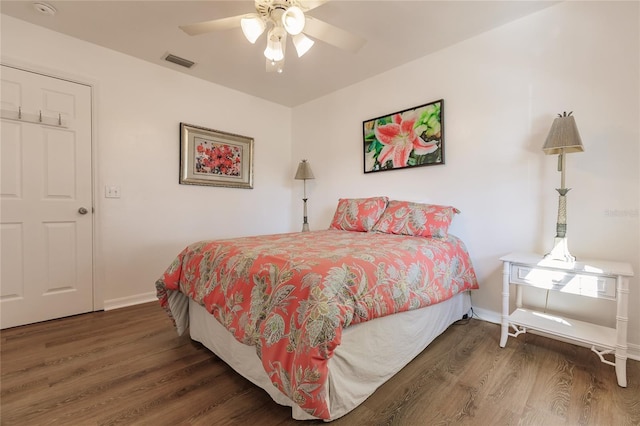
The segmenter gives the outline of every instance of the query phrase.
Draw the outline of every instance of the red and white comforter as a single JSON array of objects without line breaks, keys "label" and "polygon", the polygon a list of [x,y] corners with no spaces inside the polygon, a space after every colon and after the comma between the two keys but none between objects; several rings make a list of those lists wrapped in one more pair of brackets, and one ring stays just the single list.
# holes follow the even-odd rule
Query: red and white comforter
[{"label": "red and white comforter", "polygon": [[438,303],[466,290],[478,288],[476,276],[464,244],[452,234],[446,239],[403,236],[369,232],[326,231],[271,235],[194,243],[183,250],[155,285],[162,306],[171,314],[169,299],[170,292],[181,292],[202,305],[242,343],[255,346],[264,368],[275,386],[308,413],[318,418],[329,419],[326,394],[327,362],[341,341],[342,330],[347,326],[398,312],[415,309]]}]

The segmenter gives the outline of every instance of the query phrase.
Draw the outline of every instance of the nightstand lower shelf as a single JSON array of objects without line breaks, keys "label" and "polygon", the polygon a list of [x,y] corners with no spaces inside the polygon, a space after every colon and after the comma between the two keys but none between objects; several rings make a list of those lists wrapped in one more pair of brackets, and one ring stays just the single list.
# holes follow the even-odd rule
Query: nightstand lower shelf
[{"label": "nightstand lower shelf", "polygon": [[[509,323],[556,336],[595,347],[599,349],[615,350],[616,346],[616,330],[612,328],[564,317],[557,316],[541,312],[518,308],[509,315]],[[516,337],[514,334],[508,333],[512,337]]]},{"label": "nightstand lower shelf", "polygon": [[[518,308],[508,316],[508,321],[510,324],[517,325],[526,329],[530,329],[549,334],[562,338],[592,346],[602,350],[615,350],[616,344],[616,331],[615,329],[581,321],[526,309]],[[509,333],[510,336],[515,337],[518,333]]]}]

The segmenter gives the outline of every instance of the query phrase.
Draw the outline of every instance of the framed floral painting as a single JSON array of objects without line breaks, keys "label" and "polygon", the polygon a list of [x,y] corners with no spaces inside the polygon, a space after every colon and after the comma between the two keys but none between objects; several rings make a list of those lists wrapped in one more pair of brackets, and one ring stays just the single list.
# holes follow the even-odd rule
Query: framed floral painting
[{"label": "framed floral painting", "polygon": [[413,167],[444,164],[444,130],[443,99],[416,107],[369,120],[363,122],[364,156],[364,172],[367,173]]},{"label": "framed floral painting", "polygon": [[242,188],[253,188],[253,139],[247,137],[183,123],[180,123],[180,184],[218,186]]}]

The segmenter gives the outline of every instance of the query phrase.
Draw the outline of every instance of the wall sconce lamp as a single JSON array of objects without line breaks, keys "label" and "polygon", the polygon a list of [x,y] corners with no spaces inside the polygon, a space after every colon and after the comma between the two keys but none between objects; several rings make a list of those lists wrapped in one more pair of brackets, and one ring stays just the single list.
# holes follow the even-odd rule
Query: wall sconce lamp
[{"label": "wall sconce lamp", "polygon": [[569,253],[566,232],[567,227],[566,204],[566,195],[571,188],[565,188],[565,168],[566,162],[565,157],[566,153],[580,152],[584,151],[582,143],[574,117],[569,113],[564,112],[557,117],[553,122],[550,131],[542,149],[546,155],[559,154],[558,161],[558,169],[561,173],[561,187],[556,189],[559,194],[558,216],[557,220],[556,231],[553,248],[550,253],[545,255],[546,259],[558,260],[566,262],[575,262],[575,257]]},{"label": "wall sconce lamp", "polygon": [[307,212],[306,182],[306,180],[311,179],[315,179],[313,173],[309,164],[305,158],[299,164],[294,179],[299,180],[303,180],[304,189],[303,196],[303,203],[304,207],[303,214],[303,223],[302,232],[305,232],[309,231]]}]

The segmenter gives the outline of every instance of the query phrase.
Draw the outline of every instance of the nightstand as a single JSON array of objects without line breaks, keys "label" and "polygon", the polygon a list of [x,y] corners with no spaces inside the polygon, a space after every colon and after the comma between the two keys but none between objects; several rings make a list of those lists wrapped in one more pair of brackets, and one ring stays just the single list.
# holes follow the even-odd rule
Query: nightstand
[{"label": "nightstand", "polygon": [[[502,316],[500,346],[505,347],[509,336],[516,337],[529,329],[576,343],[588,346],[596,353],[602,362],[615,367],[618,386],[627,387],[626,373],[629,279],[634,274],[630,264],[621,262],[601,261],[578,261],[571,263],[544,259],[543,255],[520,253],[512,253],[500,258],[503,264]],[[605,298],[616,301],[616,327],[612,328],[560,316],[523,308],[522,299],[522,286],[527,286],[572,294],[583,297]],[[516,309],[511,313],[509,306],[510,284],[516,285]],[[615,354],[615,363],[603,358],[607,354]]]}]

